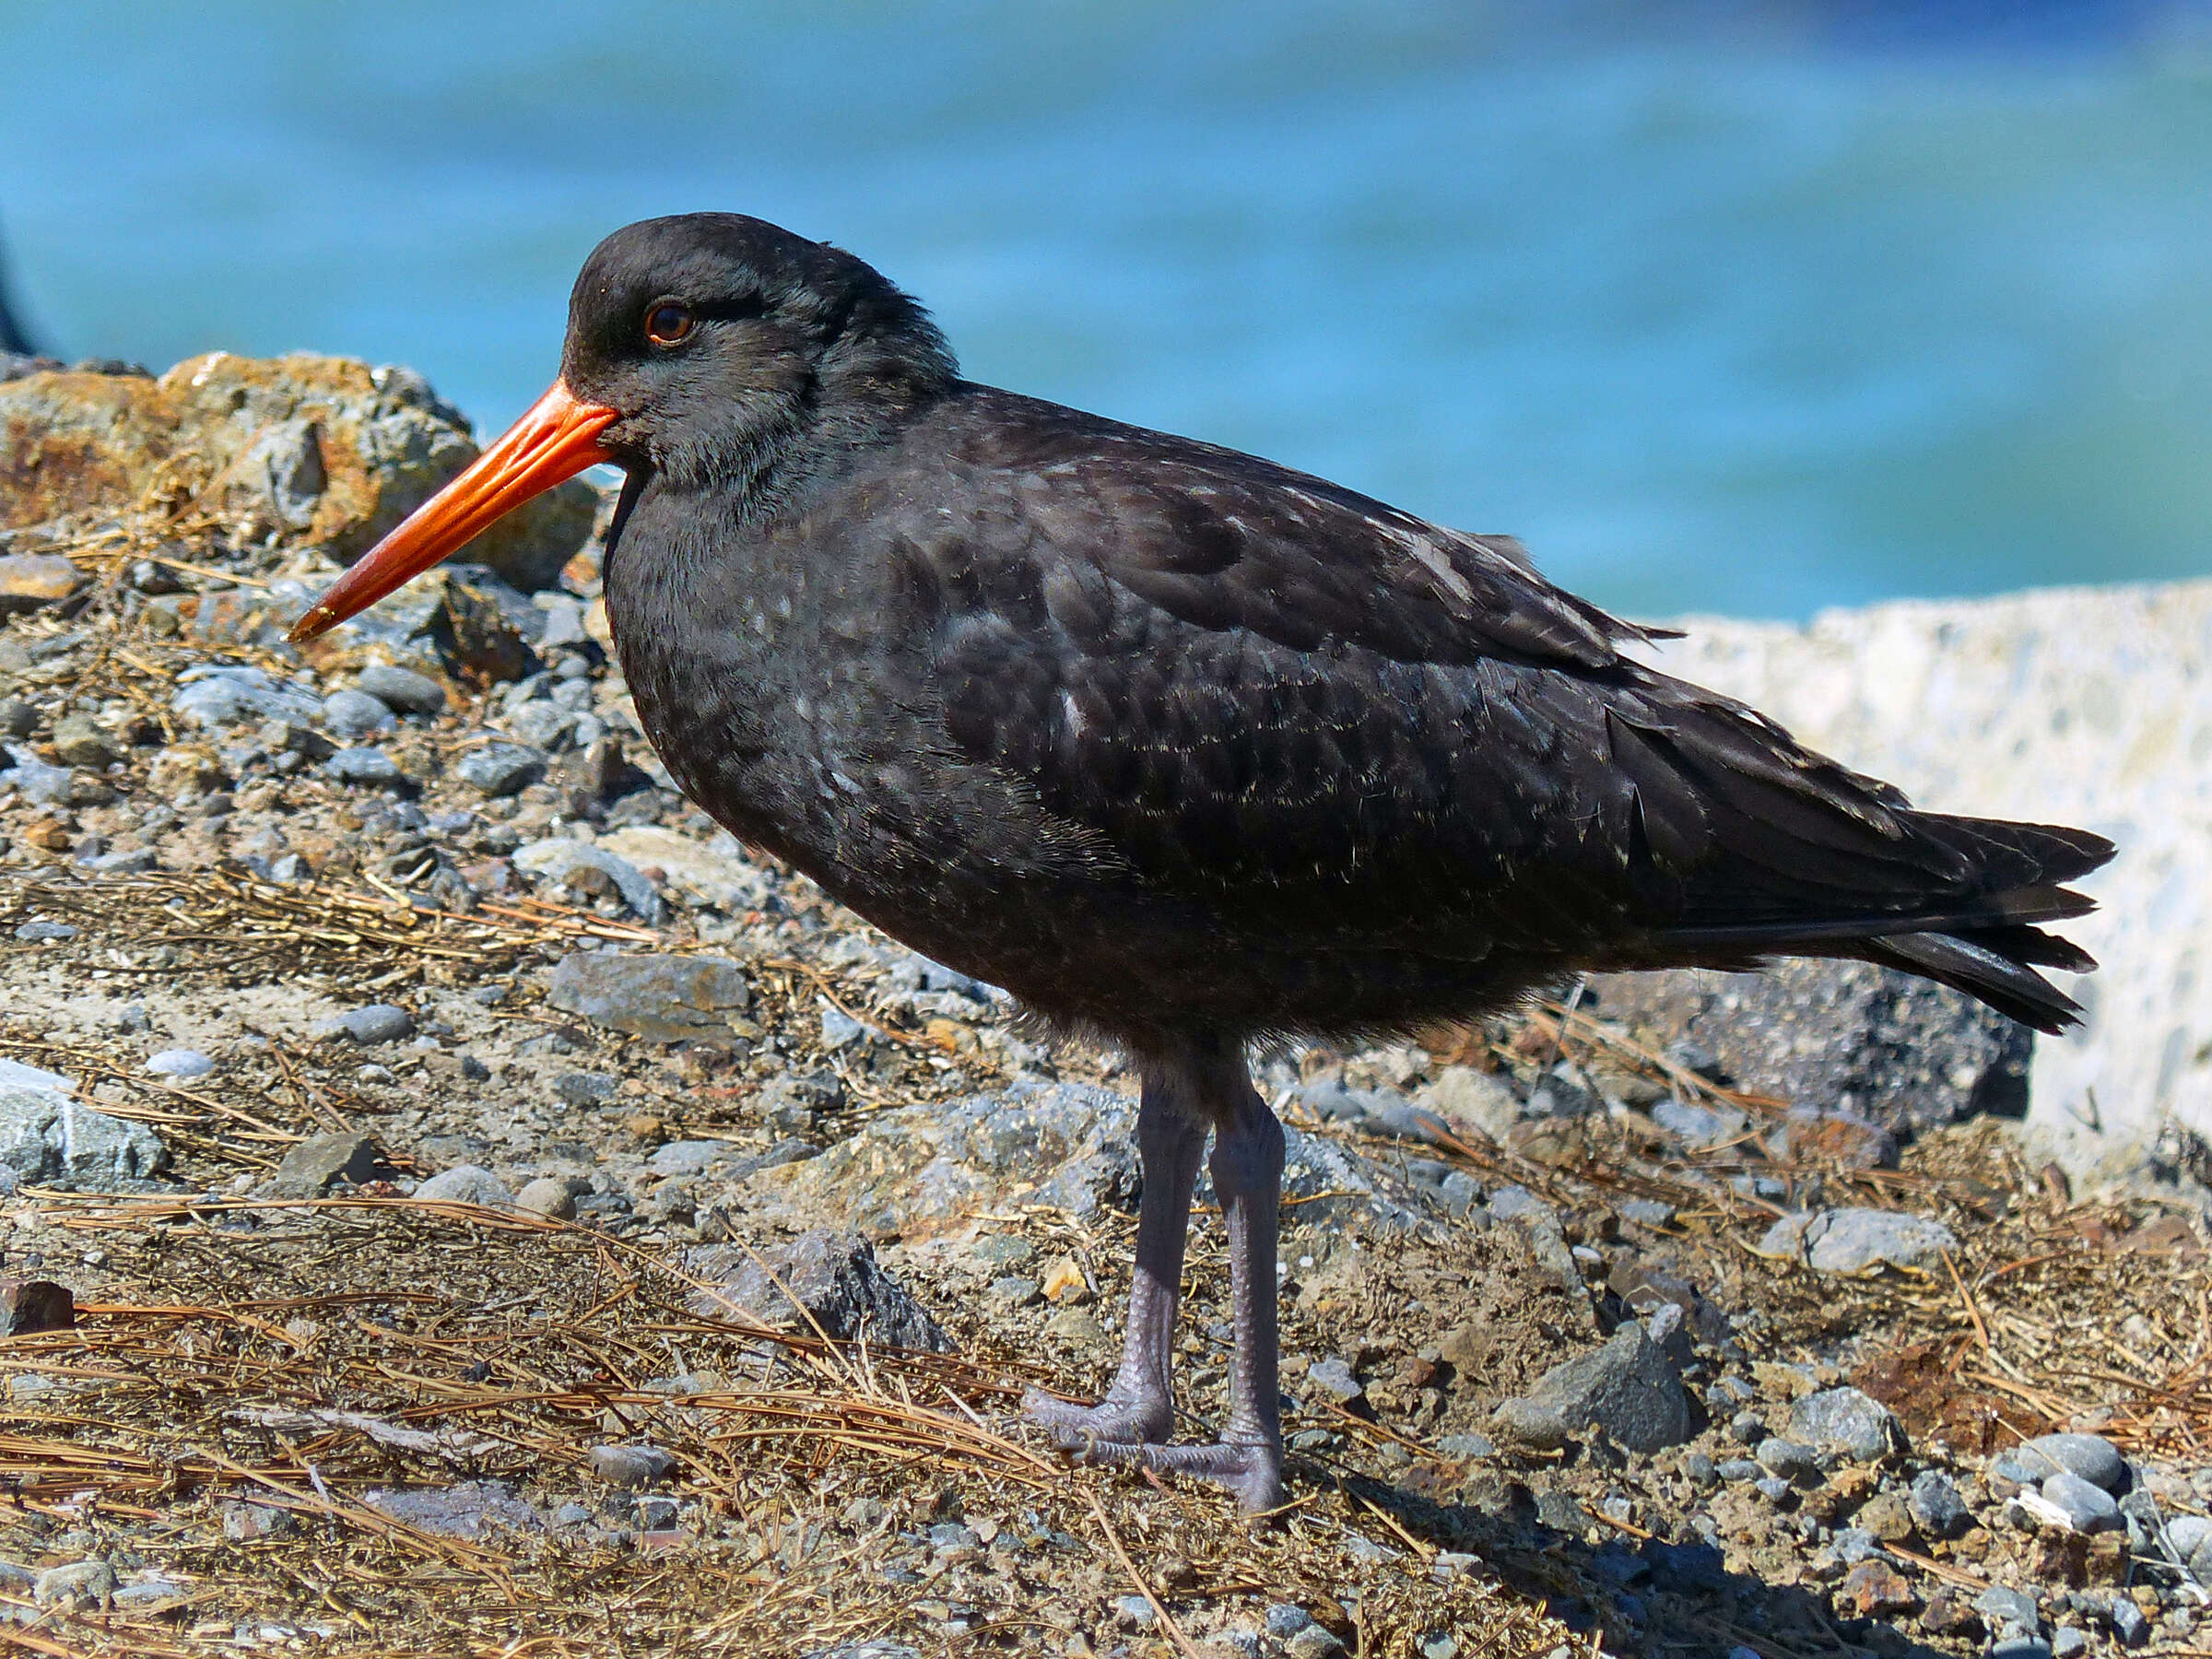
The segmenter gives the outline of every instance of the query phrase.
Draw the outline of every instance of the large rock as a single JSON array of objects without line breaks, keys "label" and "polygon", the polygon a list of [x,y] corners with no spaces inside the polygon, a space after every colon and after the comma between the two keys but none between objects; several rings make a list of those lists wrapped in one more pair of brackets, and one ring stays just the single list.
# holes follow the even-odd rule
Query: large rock
[{"label": "large rock", "polygon": [[1958,1249],[1958,1241],[1947,1227],[1931,1218],[1905,1213],[1863,1208],[1838,1208],[1787,1214],[1774,1223],[1755,1248],[1758,1253],[1781,1259],[1798,1260],[1818,1271],[1849,1274],[1862,1273],[1887,1265],[1925,1271],[1939,1271],[1944,1253]]},{"label": "large rock", "polygon": [[1753,703],[1840,760],[1890,779],[1929,809],[2078,825],[2112,837],[2119,858],[2084,884],[2103,909],[2064,928],[2103,965],[2090,977],[2057,976],[2088,1007],[2086,1027],[2067,1038],[2038,1040],[2030,1088],[2030,1132],[2074,1173],[2125,1174],[2141,1164],[2167,1121],[2212,1138],[2212,975],[2196,958],[2212,928],[2212,580],[2160,585],[2040,591],[1975,602],[1904,602],[1822,615],[1806,627],[1690,618],[1688,637],[1652,649],[1660,667]]},{"label": "large rock", "polygon": [[689,1252],[685,1265],[700,1283],[687,1300],[693,1312],[712,1317],[741,1320],[801,1333],[815,1331],[831,1338],[936,1352],[951,1352],[955,1345],[928,1312],[877,1263],[872,1244],[855,1235],[818,1230],[781,1244],[757,1250],[739,1244],[711,1245]]},{"label": "large rock", "polygon": [[169,1166],[169,1150],[148,1127],[86,1107],[62,1090],[0,1080],[0,1167],[11,1169],[21,1182],[63,1189],[99,1192],[148,1191]]},{"label": "large rock", "polygon": [[[321,547],[347,563],[463,468],[478,453],[465,420],[410,371],[303,354],[257,360],[219,352],[185,360],[159,379],[54,371],[0,382],[0,529],[108,516],[143,507],[177,503],[218,518],[241,542],[269,537]],[[472,543],[469,555],[525,589],[547,586],[589,535],[597,500],[591,487],[572,481],[509,515]]]},{"label": "large rock", "polygon": [[1688,1403],[1679,1377],[1666,1355],[1638,1323],[1628,1322],[1603,1347],[1563,1362],[1546,1373],[1526,1395],[1501,1402],[1492,1419],[1502,1435],[1524,1446],[1550,1450],[1594,1423],[1618,1445],[1640,1453],[1653,1453],[1688,1439],[1690,1431]]},{"label": "large rock", "polygon": [[553,971],[546,997],[550,1006],[601,1025],[660,1041],[726,1039],[732,1034],[731,1020],[743,1016],[750,1002],[750,987],[738,963],[719,956],[631,955],[581,953],[565,958]]},{"label": "large rock", "polygon": [[2033,1032],[1957,991],[1872,964],[1794,959],[1757,975],[1691,971],[1598,976],[1592,981],[1598,1012],[1643,1030],[1659,1049],[1685,1041],[1708,1053],[1733,1086],[1803,1107],[1851,1113],[1894,1131],[1912,1133],[1983,1110],[2017,1115],[2026,1110]]}]

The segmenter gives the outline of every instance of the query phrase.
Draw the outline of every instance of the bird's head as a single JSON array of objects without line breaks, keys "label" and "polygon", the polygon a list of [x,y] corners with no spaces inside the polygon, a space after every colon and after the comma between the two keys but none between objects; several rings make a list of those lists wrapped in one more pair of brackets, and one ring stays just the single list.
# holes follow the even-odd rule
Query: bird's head
[{"label": "bird's head", "polygon": [[572,291],[560,375],[539,401],[471,465],[348,570],[290,632],[295,643],[313,639],[444,559],[514,508],[595,463],[654,473],[679,486],[747,488],[786,445],[814,430],[841,447],[856,441],[865,427],[942,392],[958,372],[941,336],[918,304],[857,257],[744,215],[694,214],[641,221],[607,236],[586,261]]}]

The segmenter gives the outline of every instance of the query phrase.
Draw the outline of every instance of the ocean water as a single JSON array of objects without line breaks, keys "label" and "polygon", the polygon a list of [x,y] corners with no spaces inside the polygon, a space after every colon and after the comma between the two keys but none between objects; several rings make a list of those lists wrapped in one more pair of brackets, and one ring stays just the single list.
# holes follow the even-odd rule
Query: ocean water
[{"label": "ocean water", "polygon": [[2212,571],[2212,9],[2119,0],[1907,0],[1723,6],[1056,3],[776,4],[167,5],[0,3],[0,240],[16,303],[50,349],[166,364],[194,351],[312,348],[412,363],[489,429],[519,413],[556,369],[568,284],[598,236],[635,217],[706,207],[750,211],[854,249],[931,304],[975,378],[1269,454],[1466,529],[1518,533],[1554,576],[1627,611],[1803,615],[1830,604]]}]

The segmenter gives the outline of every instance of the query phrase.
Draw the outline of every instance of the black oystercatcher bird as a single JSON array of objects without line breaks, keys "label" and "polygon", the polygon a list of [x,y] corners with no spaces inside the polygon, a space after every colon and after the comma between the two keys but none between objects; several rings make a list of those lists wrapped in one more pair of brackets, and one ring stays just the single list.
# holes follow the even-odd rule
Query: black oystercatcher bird
[{"label": "black oystercatcher bird", "polygon": [[[1537,576],[1510,539],[1464,535],[1267,461],[965,382],[923,308],[857,257],[747,217],[703,213],[632,224],[599,244],[574,286],[560,378],[477,462],[346,573],[293,632],[309,640],[441,559],[527,498],[599,461],[628,472],[604,570],[610,626],[644,728],[683,789],[738,837],[775,852],[896,938],[1010,991],[1049,1020],[1118,1041],[1141,1069],[1141,1210],[1127,1341],[1117,1381],[1095,1408],[1032,1396],[1030,1413],[1092,1455],[1221,1479],[1253,1510],[1280,1499],[1276,1247],[1283,1133],[1248,1079],[1246,1044],[1265,1033],[1346,1037],[1491,1011],[1583,971],[1697,964],[1742,970],[1783,954],[1858,958],[1945,982],[2045,1032],[2072,1024],[2077,1006],[2034,971],[2094,965],[2039,925],[2091,908],[2065,886],[2111,856],[2107,841],[2076,830],[1938,815],[1805,748],[1748,708],[1640,665],[1620,649],[1644,635]],[[1237,1347],[1229,1419],[1213,1445],[1171,1445],[1171,1354],[1190,1202],[1207,1134],[1227,1231]]]}]

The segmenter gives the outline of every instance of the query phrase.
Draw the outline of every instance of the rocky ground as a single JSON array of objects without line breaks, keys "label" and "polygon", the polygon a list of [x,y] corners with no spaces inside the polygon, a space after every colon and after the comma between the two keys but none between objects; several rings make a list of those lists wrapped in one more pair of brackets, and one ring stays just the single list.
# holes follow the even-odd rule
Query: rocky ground
[{"label": "rocky ground", "polygon": [[[724,836],[663,783],[606,652],[588,501],[569,503],[487,566],[449,567],[300,657],[277,641],[345,554],[466,459],[465,431],[413,376],[316,359],[198,359],[166,376],[0,372],[0,719],[9,767],[0,772],[0,1641],[52,1653],[244,1652],[1226,1654],[2212,1653],[2205,1158],[2190,1140],[2127,1185],[2081,1191],[2019,1151],[2033,1054],[2023,1033],[1946,992],[1853,966],[1597,982],[1521,1018],[1359,1053],[1267,1052],[1254,1064],[1291,1131],[1283,1282],[1290,1501],[1248,1523],[1212,1490],[1069,1465],[1011,1413],[1025,1382],[1095,1393],[1111,1372],[1133,1228],[1132,1084],[1111,1055],[1043,1043],[992,988],[912,955]],[[1179,1379],[1188,1434],[1222,1410],[1227,1336],[1216,1221],[1198,1218]]]}]

